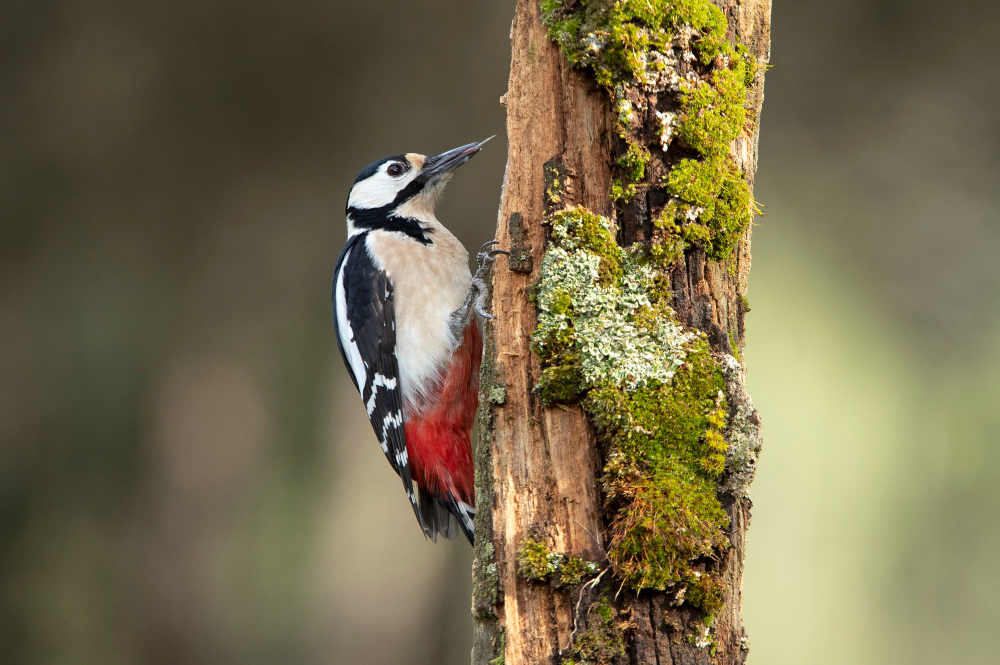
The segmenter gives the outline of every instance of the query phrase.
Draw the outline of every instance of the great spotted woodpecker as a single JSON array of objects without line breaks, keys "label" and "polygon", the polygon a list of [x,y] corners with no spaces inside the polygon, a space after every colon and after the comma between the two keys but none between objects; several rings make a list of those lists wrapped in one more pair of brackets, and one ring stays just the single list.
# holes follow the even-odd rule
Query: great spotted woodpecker
[{"label": "great spotted woodpecker", "polygon": [[366,167],[355,179],[346,207],[348,239],[336,263],[333,286],[334,325],[340,352],[363,402],[384,454],[400,478],[424,535],[435,541],[439,533],[448,539],[456,536],[455,523],[472,543],[475,517],[472,454],[470,436],[477,407],[482,341],[475,313],[492,319],[483,309],[486,292],[483,276],[497,254],[507,254],[488,241],[479,251],[477,274],[471,275],[466,248],[434,216],[435,203],[452,173],[480,150],[485,140],[430,157],[412,153],[384,158]]}]

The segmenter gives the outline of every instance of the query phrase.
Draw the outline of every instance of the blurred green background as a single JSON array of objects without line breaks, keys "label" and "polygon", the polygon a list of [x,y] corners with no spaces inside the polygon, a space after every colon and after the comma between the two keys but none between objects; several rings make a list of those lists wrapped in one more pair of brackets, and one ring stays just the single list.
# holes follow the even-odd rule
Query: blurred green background
[{"label": "blurred green background", "polygon": [[[41,665],[350,663],[467,664],[471,645],[469,547],[463,542],[425,543],[372,434],[336,351],[328,306],[332,267],[344,237],[343,204],[355,173],[372,160],[400,151],[436,152],[497,133],[502,136],[458,174],[439,213],[469,247],[492,237],[505,159],[500,95],[505,91],[513,1],[423,2],[4,0],[0,20],[0,662]],[[1000,616],[1000,121],[1000,79],[992,53],[1000,38],[1000,5],[990,0],[776,0],[756,194],[767,210],[755,228],[746,356],[750,391],[764,416],[766,445],[755,484],[744,606],[754,664],[993,663]]]}]

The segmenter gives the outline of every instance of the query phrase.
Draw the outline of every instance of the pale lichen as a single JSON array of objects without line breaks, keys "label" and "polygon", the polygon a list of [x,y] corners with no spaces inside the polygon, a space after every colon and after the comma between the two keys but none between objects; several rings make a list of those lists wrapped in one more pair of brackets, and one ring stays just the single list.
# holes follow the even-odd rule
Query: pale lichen
[{"label": "pale lichen", "polygon": [[652,329],[644,328],[636,319],[651,307],[649,295],[654,283],[653,269],[639,261],[632,252],[621,252],[622,277],[613,285],[602,286],[599,279],[600,256],[586,249],[557,246],[547,251],[542,264],[543,279],[538,283],[537,302],[540,312],[534,340],[544,354],[548,340],[558,339],[571,327],[583,381],[592,384],[608,379],[628,389],[644,385],[651,381],[668,382],[684,361],[687,346],[698,336],[694,331],[685,331],[671,316],[660,317]]},{"label": "pale lichen", "polygon": [[762,434],[760,418],[744,386],[744,366],[736,357],[727,354],[722,357],[721,367],[726,386],[726,395],[730,410],[728,426],[724,434],[728,444],[726,452],[725,472],[720,483],[720,489],[736,496],[746,495],[755,474],[757,462],[762,446]]},{"label": "pale lichen", "polygon": [[669,146],[673,138],[676,126],[677,114],[672,112],[665,112],[655,111],[655,116],[660,124],[659,133],[660,146],[664,153],[668,152]]},{"label": "pale lichen", "polygon": [[504,405],[506,402],[506,385],[494,385],[489,388],[488,395],[488,401],[492,404],[500,406]]}]

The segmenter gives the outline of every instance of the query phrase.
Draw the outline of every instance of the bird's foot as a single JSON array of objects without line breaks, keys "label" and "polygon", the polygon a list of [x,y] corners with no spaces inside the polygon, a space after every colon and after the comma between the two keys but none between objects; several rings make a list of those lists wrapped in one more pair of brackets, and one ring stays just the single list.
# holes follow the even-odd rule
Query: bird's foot
[{"label": "bird's foot", "polygon": [[478,269],[472,281],[472,288],[475,294],[473,306],[477,314],[485,319],[494,319],[494,316],[485,311],[486,299],[488,295],[488,289],[485,282],[485,278],[498,255],[509,255],[508,251],[494,248],[498,241],[494,240],[482,244],[477,255]]}]

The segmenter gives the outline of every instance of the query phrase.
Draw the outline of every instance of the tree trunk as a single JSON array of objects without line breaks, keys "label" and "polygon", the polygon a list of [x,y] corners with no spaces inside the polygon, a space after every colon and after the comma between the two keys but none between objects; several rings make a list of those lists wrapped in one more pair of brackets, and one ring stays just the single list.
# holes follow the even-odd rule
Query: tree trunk
[{"label": "tree trunk", "polygon": [[[678,19],[667,27],[674,39],[668,70],[681,78],[637,81],[591,60],[587,50],[611,49],[612,31],[587,29],[611,3],[606,0],[518,1],[511,32],[512,62],[506,104],[509,151],[497,240],[511,252],[508,270],[499,262],[493,276],[493,310],[497,318],[488,325],[482,382],[481,436],[477,453],[477,513],[473,611],[476,625],[473,665],[566,663],[744,663],[748,645],[741,617],[741,579],[751,502],[746,493],[760,446],[759,420],[744,390],[741,357],[750,253],[750,224],[741,224],[727,245],[723,229],[706,220],[705,207],[676,194],[683,185],[667,184],[681,159],[713,154],[695,124],[704,114],[692,112],[693,97],[683,80],[723,81],[714,72],[731,67],[732,52],[709,53],[703,35]],[[609,548],[624,541],[619,523],[635,496],[611,465],[628,437],[599,419],[594,395],[601,378],[582,380],[578,394],[548,394],[538,388],[552,356],[539,357],[538,305],[543,299],[543,263],[553,246],[553,221],[563,210],[579,217],[584,209],[609,220],[618,246],[646,248],[670,306],[656,312],[698,332],[724,386],[723,423],[706,426],[697,445],[710,445],[714,426],[724,440],[725,466],[712,474],[715,497],[725,514],[708,555],[687,557],[672,577],[638,555],[639,575]],[[764,70],[769,54],[770,0],[712,0],[726,18],[725,40],[746,46],[751,69],[742,92],[746,114],[723,156],[752,191]],[[567,25],[585,54],[571,65],[572,44],[556,44],[551,37]],[[699,8],[707,0],[652,0],[649,4]],[[705,600],[713,587],[698,580],[718,580],[720,604]],[[677,377],[699,357],[693,345]],[[626,377],[623,396],[638,394]],[[634,153],[650,157],[636,170]],[[563,21],[581,17],[579,32]],[[650,468],[640,454],[632,469]]]}]

